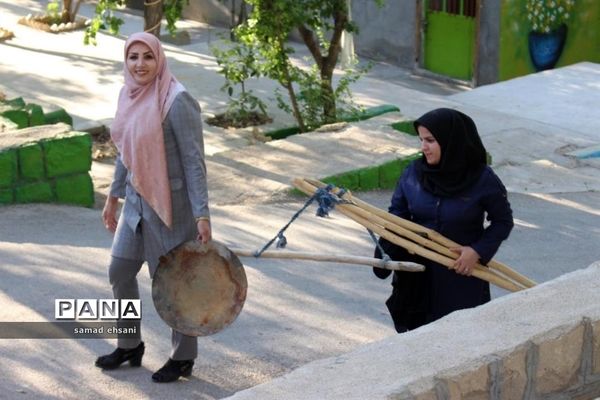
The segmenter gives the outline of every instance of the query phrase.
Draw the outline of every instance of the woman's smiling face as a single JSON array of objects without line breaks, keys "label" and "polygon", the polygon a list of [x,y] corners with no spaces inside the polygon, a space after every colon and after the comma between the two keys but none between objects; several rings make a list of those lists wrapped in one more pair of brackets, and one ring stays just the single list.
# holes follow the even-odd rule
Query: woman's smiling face
[{"label": "woman's smiling face", "polygon": [[134,79],[139,85],[144,85],[150,82],[155,78],[157,71],[157,61],[151,50],[146,44],[139,42],[135,42],[129,47],[126,59],[127,68]]}]

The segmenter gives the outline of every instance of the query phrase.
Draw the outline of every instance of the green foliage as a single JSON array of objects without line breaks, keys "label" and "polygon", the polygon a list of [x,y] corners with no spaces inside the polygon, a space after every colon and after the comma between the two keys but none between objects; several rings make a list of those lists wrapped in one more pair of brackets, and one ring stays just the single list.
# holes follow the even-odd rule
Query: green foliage
[{"label": "green foliage", "polygon": [[48,0],[48,4],[46,8],[46,12],[47,22],[51,24],[58,24],[62,23],[75,22],[81,4],[84,0]]},{"label": "green foliage", "polygon": [[[256,51],[250,46],[232,42],[228,42],[227,47],[223,50],[216,47],[211,48],[212,53],[215,55],[217,63],[220,68],[219,73],[223,75],[225,79],[225,83],[220,89],[229,95],[228,108],[226,113],[231,119],[243,121],[249,117],[251,113],[258,112],[266,116],[266,105],[257,97],[251,91],[246,89],[245,82],[251,78],[256,78],[260,76],[259,64],[256,59]],[[235,88],[239,85],[239,94],[235,96]]]},{"label": "green foliage", "polygon": [[50,0],[46,8],[47,14],[47,15],[53,23],[60,23],[61,21],[60,4],[59,0]]},{"label": "green foliage", "polygon": [[231,84],[240,84],[252,77],[258,77],[260,73],[256,59],[256,52],[251,46],[239,44],[232,42],[226,42],[226,48],[223,50],[215,46],[211,47],[211,51],[216,58],[217,63],[220,67],[219,73],[223,75],[227,82],[224,88],[228,91],[231,91]]},{"label": "green foliage", "polygon": [[339,107],[337,109],[340,114],[349,115],[364,113],[364,108],[356,104],[353,99],[352,93],[350,89],[350,85],[356,82],[372,68],[373,64],[371,61],[362,66],[355,64],[354,68],[349,68],[344,71],[344,75],[340,79],[334,93]]},{"label": "green foliage", "polygon": [[242,122],[248,120],[251,115],[260,111],[260,114],[267,116],[266,105],[257,97],[253,95],[252,91],[243,91],[236,97],[230,96],[230,100],[228,104],[228,108],[226,112],[227,116],[232,120]]},{"label": "green foliage", "polygon": [[[276,91],[276,99],[280,108],[293,114],[301,130],[306,131],[326,123],[335,122],[339,106],[345,111],[350,111],[355,108],[351,99],[350,84],[358,79],[366,70],[364,68],[352,71],[346,71],[334,90],[333,83],[333,73],[340,50],[340,37],[342,31],[357,32],[357,26],[350,22],[345,0],[246,0],[252,7],[252,11],[247,21],[235,29],[235,36],[242,44],[254,48],[260,56],[257,60],[261,64],[257,68],[261,74],[279,82],[287,92],[289,100],[285,100],[281,90]],[[287,42],[289,34],[298,29],[313,58],[312,63],[308,69],[301,68],[291,62],[290,57],[295,51]],[[384,0],[376,0],[379,5]]]},{"label": "green foliage", "polygon": [[[246,22],[235,29],[235,37],[243,44],[257,50],[260,54],[262,58],[261,72],[272,79],[276,79],[285,76],[285,72],[288,68],[290,64],[288,54],[293,53],[293,49],[286,45],[287,38],[297,23],[292,19],[293,15],[286,13],[286,5],[289,1],[274,0],[268,1],[248,0],[248,3],[254,6],[250,17]],[[262,3],[273,3],[270,7],[262,9]]]},{"label": "green foliage", "polygon": [[84,44],[90,44],[97,45],[96,36],[98,31],[102,29],[108,30],[112,34],[118,34],[120,27],[124,22],[121,18],[116,17],[114,13],[116,9],[125,5],[125,0],[99,0],[95,9],[95,14],[85,32],[84,39]]},{"label": "green foliage", "polygon": [[[90,24],[85,31],[84,44],[92,44],[96,45],[96,35],[99,30],[108,30],[109,33],[115,35],[119,33],[120,27],[125,21],[115,15],[115,10],[126,5],[126,0],[98,0],[95,10],[95,14]],[[189,0],[163,0],[163,14],[167,22],[167,29],[171,35],[175,35],[176,31],[176,23],[181,17],[184,4],[189,4]]]},{"label": "green foliage", "polygon": [[[354,102],[350,88],[350,85],[355,82],[365,73],[370,69],[372,64],[355,69],[347,69],[340,78],[335,89],[331,92],[323,89],[323,84],[318,66],[314,63],[309,70],[304,70],[299,68],[295,69],[295,83],[296,88],[298,105],[307,130],[312,130],[324,124],[328,123],[337,122],[339,116],[356,114],[361,112],[363,109]],[[323,111],[328,102],[332,102],[336,104],[336,118],[328,121]],[[281,109],[290,112],[291,108],[287,102],[280,96],[278,99],[278,103]]]},{"label": "green foliage", "polygon": [[163,9],[165,18],[167,22],[167,29],[172,36],[174,36],[176,32],[176,28],[175,23],[181,18],[184,5],[189,5],[189,0],[164,0]]},{"label": "green foliage", "polygon": [[323,124],[323,104],[326,102],[336,101],[334,97],[322,90],[318,66],[314,65],[307,71],[298,68],[295,72],[298,78],[294,81],[297,85],[297,99],[300,112],[307,130],[312,130]]}]

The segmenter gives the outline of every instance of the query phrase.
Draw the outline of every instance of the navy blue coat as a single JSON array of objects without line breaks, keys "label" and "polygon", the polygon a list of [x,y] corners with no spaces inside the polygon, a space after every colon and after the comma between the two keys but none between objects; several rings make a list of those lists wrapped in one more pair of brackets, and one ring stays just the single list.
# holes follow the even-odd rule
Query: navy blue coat
[{"label": "navy blue coat", "polygon": [[[480,256],[480,263],[485,264],[494,256],[502,241],[507,238],[513,226],[512,210],[508,201],[506,190],[501,181],[489,167],[485,167],[478,181],[459,195],[452,197],[438,197],[424,190],[418,179],[414,162],[408,166],[399,180],[391,201],[389,212],[434,230],[446,237],[462,245],[471,246]],[[399,332],[414,328],[442,317],[456,310],[478,306],[490,300],[489,283],[476,278],[458,274],[446,267],[429,260],[408,255],[405,250],[382,239],[383,249],[395,260],[413,260],[426,265],[426,271],[422,273],[396,272],[393,281],[394,291],[387,304]],[[486,215],[490,225],[484,226]]]}]

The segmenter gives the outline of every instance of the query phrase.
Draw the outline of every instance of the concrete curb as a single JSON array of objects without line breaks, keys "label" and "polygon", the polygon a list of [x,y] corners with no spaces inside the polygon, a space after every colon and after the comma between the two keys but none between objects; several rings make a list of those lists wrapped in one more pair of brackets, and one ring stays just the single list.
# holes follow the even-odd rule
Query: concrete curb
[{"label": "concrete curb", "polygon": [[232,400],[255,399],[267,400],[322,399],[384,399],[407,400],[476,398],[497,399],[573,398],[573,396],[597,396],[600,392],[600,312],[596,305],[600,300],[600,260],[586,269],[570,273],[531,289],[501,297],[483,306],[453,313],[438,321],[402,335],[395,335],[378,342],[369,344],[341,356],[313,362],[272,381],[238,393],[228,398]]}]

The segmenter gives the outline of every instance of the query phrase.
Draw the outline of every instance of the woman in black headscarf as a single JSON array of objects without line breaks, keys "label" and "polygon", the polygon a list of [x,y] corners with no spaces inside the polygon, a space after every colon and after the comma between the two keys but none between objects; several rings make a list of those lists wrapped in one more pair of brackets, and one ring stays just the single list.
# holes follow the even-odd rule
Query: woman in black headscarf
[{"label": "woman in black headscarf", "polygon": [[[422,157],[408,166],[401,176],[393,195],[389,212],[434,230],[463,246],[453,249],[458,255],[453,270],[432,261],[410,255],[403,249],[382,238],[380,244],[384,251],[394,260],[412,260],[427,266],[424,273],[395,272],[392,283],[393,289],[392,295],[386,303],[398,332],[414,329],[457,310],[478,306],[490,300],[490,291],[488,282],[470,276],[477,262],[485,265],[497,251],[502,241],[507,238],[513,226],[512,214],[505,187],[486,162],[486,152],[472,119],[459,111],[442,108],[427,112],[413,123],[421,140]],[[375,275],[383,279],[390,275],[390,271],[374,268]],[[491,224],[484,228],[484,216]],[[382,256],[377,248],[376,256]]]}]

